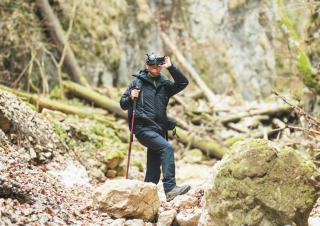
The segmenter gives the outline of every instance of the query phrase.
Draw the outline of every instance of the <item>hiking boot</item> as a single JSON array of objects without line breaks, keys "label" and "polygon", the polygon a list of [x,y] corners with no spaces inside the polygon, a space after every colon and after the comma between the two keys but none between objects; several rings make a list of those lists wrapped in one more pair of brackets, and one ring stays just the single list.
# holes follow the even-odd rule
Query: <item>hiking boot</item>
[{"label": "hiking boot", "polygon": [[176,186],[170,191],[166,193],[166,198],[167,202],[168,202],[174,199],[176,196],[181,195],[187,193],[190,189],[191,188],[190,185],[185,185],[181,186]]}]

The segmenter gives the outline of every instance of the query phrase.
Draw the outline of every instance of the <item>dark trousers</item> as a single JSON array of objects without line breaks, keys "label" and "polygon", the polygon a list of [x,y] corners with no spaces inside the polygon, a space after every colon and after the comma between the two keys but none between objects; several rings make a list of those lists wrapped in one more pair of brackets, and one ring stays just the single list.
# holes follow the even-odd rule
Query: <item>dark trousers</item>
[{"label": "dark trousers", "polygon": [[159,181],[161,172],[160,167],[162,164],[163,182],[164,192],[168,192],[174,188],[176,184],[175,175],[175,170],[174,151],[172,147],[169,143],[164,137],[165,135],[152,130],[141,130],[136,133],[136,137],[141,144],[147,147],[147,164],[146,171],[145,182],[151,182],[157,184]]}]

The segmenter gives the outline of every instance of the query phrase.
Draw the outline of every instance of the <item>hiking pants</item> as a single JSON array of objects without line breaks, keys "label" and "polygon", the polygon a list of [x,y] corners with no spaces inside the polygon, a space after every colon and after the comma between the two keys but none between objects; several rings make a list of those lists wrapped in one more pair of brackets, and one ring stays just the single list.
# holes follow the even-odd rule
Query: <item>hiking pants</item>
[{"label": "hiking pants", "polygon": [[151,182],[157,184],[159,181],[161,172],[160,167],[162,164],[163,182],[163,186],[166,193],[170,191],[174,188],[176,184],[175,175],[175,170],[174,151],[172,147],[169,143],[164,137],[164,135],[152,130],[140,130],[136,135],[136,137],[141,144],[147,147],[147,164],[146,171],[145,182]]}]

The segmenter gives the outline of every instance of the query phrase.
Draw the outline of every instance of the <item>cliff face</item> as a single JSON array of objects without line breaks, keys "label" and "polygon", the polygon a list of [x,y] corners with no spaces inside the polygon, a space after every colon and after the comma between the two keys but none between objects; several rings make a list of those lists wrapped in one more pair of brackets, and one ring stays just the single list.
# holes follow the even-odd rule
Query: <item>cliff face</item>
[{"label": "cliff face", "polygon": [[[287,56],[293,54],[287,49],[288,39],[280,32],[278,20],[278,9],[279,1],[253,0],[220,0],[216,1],[178,0],[159,1],[155,0],[136,0],[128,1],[122,0],[100,1],[84,0],[80,1],[52,0],[50,2],[59,18],[63,28],[67,31],[74,3],[78,5],[70,38],[70,44],[84,74],[93,85],[126,85],[130,80],[133,72],[142,68],[145,54],[152,51],[172,55],[163,45],[160,36],[160,31],[167,33],[171,39],[200,74],[207,84],[217,93],[225,93],[234,92],[241,93],[245,99],[252,100],[268,96],[277,78],[283,74],[295,74],[296,68],[288,66],[294,61]],[[12,83],[24,70],[27,75],[21,78],[30,85],[30,81],[43,86],[39,81],[43,80],[43,74],[50,86],[56,82],[56,71],[52,56],[56,58],[59,56],[46,33],[33,1],[26,1],[18,0],[14,3],[6,0],[1,2],[0,14],[1,20],[1,25],[7,32],[2,35],[1,49],[6,49],[6,53],[0,56],[0,73],[3,78],[2,83]],[[288,0],[284,2],[285,7],[280,8],[291,12],[294,7],[296,13],[291,13],[293,24],[297,29],[298,33],[302,33],[308,25],[308,19],[311,15],[311,9],[306,10],[300,5]],[[302,18],[307,18],[305,23],[301,23]],[[301,36],[301,42],[306,37]]]},{"label": "cliff face", "polygon": [[213,3],[206,1],[199,5],[193,0],[191,11],[192,37],[201,47],[194,45],[193,51],[195,61],[207,76],[205,81],[217,92],[222,93],[228,91],[235,90],[241,93],[245,99],[255,99],[270,94],[271,87],[275,76],[275,61],[273,44],[274,36],[273,26],[274,20],[274,10],[272,5],[266,1],[216,1]]}]

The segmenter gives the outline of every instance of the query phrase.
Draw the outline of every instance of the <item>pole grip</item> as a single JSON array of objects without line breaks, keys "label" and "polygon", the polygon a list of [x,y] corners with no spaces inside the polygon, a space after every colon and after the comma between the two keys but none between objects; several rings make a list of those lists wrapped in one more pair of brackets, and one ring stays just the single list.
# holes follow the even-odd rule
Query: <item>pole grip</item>
[{"label": "pole grip", "polygon": [[133,106],[133,112],[135,112],[137,103],[137,101],[138,100],[134,99]]}]

